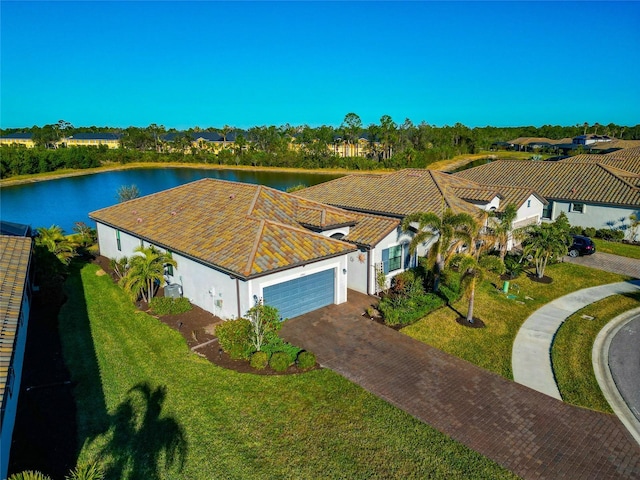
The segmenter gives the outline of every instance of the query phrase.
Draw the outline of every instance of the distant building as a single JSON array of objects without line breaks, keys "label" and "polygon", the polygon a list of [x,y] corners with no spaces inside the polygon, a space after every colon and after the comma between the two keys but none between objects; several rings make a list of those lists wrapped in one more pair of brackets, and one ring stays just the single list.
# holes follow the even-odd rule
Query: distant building
[{"label": "distant building", "polygon": [[30,132],[18,132],[16,133],[8,134],[4,136],[0,137],[0,145],[23,145],[28,148],[31,148],[35,147],[35,143],[33,140],[33,134]]},{"label": "distant building", "polygon": [[85,133],[78,133],[64,138],[59,142],[66,147],[79,146],[97,146],[106,145],[107,147],[112,149],[120,147],[120,141],[121,135],[115,133],[105,132],[89,132]]},{"label": "distant building", "polygon": [[572,139],[572,143],[574,144],[587,146],[596,143],[606,142],[610,142],[614,140],[613,138],[607,135],[602,135],[588,134],[586,135],[580,135]]}]

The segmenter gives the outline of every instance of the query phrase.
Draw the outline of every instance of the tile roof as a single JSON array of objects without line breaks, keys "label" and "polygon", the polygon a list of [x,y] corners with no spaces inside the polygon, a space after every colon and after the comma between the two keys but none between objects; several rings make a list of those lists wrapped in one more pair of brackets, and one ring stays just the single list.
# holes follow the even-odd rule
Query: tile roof
[{"label": "tile roof", "polygon": [[493,184],[508,185],[533,189],[548,199],[619,205],[637,207],[640,203],[640,189],[629,182],[629,178],[636,178],[633,173],[627,171],[623,177],[620,170],[602,164],[590,162],[548,162],[517,160],[500,160],[453,174],[456,176],[488,185]]},{"label": "tile roof", "polygon": [[313,225],[318,231],[353,223],[346,241],[371,245],[398,226],[396,220],[356,214],[308,200],[267,187],[212,179],[204,179],[155,194],[143,197],[90,213],[92,219],[138,236],[154,244],[191,257],[242,278],[247,278],[346,253],[355,249],[353,244],[329,238],[304,228],[303,225]]},{"label": "tile roof", "polygon": [[447,207],[456,213],[478,214],[478,208],[471,201],[488,202],[501,192],[501,187],[489,187],[439,171],[422,169],[405,169],[390,174],[374,175],[349,175],[296,192],[296,194],[312,200],[352,210],[401,218],[415,212],[443,212]]},{"label": "tile roof", "polygon": [[595,163],[605,165],[631,173],[640,174],[640,148],[621,150],[607,154],[583,154],[569,157],[559,161],[566,163]]},{"label": "tile roof", "polygon": [[31,132],[13,132],[15,133],[7,134],[5,135],[0,137],[0,139],[4,139],[8,140],[15,139],[28,140],[32,139],[33,135]]},{"label": "tile roof", "polygon": [[555,139],[551,139],[544,137],[519,137],[515,139],[509,141],[506,143],[513,144],[522,145],[537,144],[541,144],[545,143],[553,145],[564,144],[572,144],[572,138]]},{"label": "tile roof", "polygon": [[108,140],[110,141],[117,140],[122,136],[116,133],[104,132],[83,132],[81,133],[77,133],[69,137],[69,139],[76,140]]},{"label": "tile roof", "polygon": [[26,285],[31,253],[32,239],[27,237],[7,236],[1,235],[0,240],[0,367],[0,405],[3,405],[10,364],[12,359],[19,326],[19,321],[24,291]]}]

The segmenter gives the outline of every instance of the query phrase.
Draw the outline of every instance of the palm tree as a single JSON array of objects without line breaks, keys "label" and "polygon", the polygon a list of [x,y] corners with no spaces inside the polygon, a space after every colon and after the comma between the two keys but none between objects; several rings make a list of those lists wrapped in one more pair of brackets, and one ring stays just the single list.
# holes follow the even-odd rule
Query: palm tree
[{"label": "palm tree", "polygon": [[470,246],[478,228],[476,221],[471,215],[464,213],[455,214],[448,208],[441,217],[432,212],[417,212],[404,217],[401,228],[405,231],[409,231],[413,222],[418,224],[417,231],[408,247],[413,254],[419,245],[437,236],[436,242],[429,251],[428,255],[435,259],[435,269],[434,291],[438,290],[440,276],[445,267],[446,260],[458,247],[466,243]]},{"label": "palm tree", "polygon": [[504,273],[504,264],[502,260],[497,257],[489,255],[484,256],[478,259],[477,256],[478,251],[472,254],[467,253],[461,254],[457,254],[451,257],[450,262],[458,266],[458,270],[461,274],[461,282],[469,297],[469,303],[466,318],[467,323],[472,324],[474,323],[473,315],[475,303],[475,291],[477,282],[482,281],[486,272],[491,271],[500,274]]},{"label": "palm tree", "polygon": [[35,241],[36,246],[39,246],[44,248],[55,256],[62,264],[67,265],[70,263],[72,258],[76,256],[76,249],[78,245],[74,243],[69,236],[65,236],[61,227],[53,224],[50,228],[41,227],[37,228],[38,234]]},{"label": "palm tree", "polygon": [[491,217],[495,219],[492,223],[491,227],[492,233],[499,245],[500,255],[500,259],[504,261],[507,251],[508,242],[519,235],[519,230],[514,230],[513,223],[517,215],[517,208],[515,204],[508,204],[500,214],[491,213]]},{"label": "palm tree", "polygon": [[141,297],[147,303],[152,299],[155,293],[156,287],[162,285],[164,278],[165,265],[178,266],[169,253],[160,252],[154,246],[144,247],[140,246],[134,250],[140,255],[134,255],[129,258],[129,265],[126,275],[122,278],[121,283],[124,289],[129,292],[134,301]]},{"label": "palm tree", "polygon": [[543,278],[546,267],[550,258],[555,257],[557,258],[566,255],[570,244],[571,237],[568,230],[568,224],[564,215],[560,215],[555,222],[536,225],[529,229],[528,236],[523,243],[523,253],[524,257],[531,256],[535,264],[536,274],[537,278]]}]

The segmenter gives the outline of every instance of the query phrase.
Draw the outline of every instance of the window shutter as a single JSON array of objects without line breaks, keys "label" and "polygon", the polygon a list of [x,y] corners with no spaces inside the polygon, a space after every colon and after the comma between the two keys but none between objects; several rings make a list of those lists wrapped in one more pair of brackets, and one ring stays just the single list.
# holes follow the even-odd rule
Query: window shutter
[{"label": "window shutter", "polygon": [[389,272],[389,249],[384,249],[383,251],[382,249],[382,254],[383,272],[386,274],[390,273]]}]

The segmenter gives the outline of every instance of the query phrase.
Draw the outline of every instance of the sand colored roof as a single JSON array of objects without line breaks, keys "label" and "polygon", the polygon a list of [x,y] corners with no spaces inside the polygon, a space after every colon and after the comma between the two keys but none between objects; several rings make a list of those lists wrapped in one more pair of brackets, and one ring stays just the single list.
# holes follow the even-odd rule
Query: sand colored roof
[{"label": "sand colored roof", "polygon": [[572,138],[555,139],[551,139],[544,137],[519,137],[515,139],[508,141],[509,144],[526,145],[533,143],[546,143],[554,145],[563,144],[571,144],[573,140]]},{"label": "sand colored roof", "polygon": [[622,150],[606,154],[583,154],[563,159],[561,162],[572,163],[595,163],[605,165],[634,174],[640,174],[640,147]]},{"label": "sand colored roof", "polygon": [[[142,238],[153,244],[193,258],[242,278],[247,278],[343,254],[355,250],[353,243],[373,245],[399,225],[396,220],[356,214],[263,186],[211,179],[205,179],[90,213],[92,219]],[[350,233],[342,242],[316,232],[349,225]]]},{"label": "sand colored roof", "polygon": [[478,212],[477,207],[457,196],[456,190],[470,188],[479,188],[479,185],[443,172],[421,169],[405,169],[390,174],[372,175],[349,175],[296,192],[296,194],[308,199],[353,210],[401,218],[415,212],[442,212],[448,208],[457,213],[463,212],[474,214]]},{"label": "sand colored roof", "polygon": [[[636,147],[640,147],[640,140],[633,140],[613,139],[608,142],[598,142],[587,145],[590,150],[599,150],[622,149],[627,149]],[[614,155],[618,151],[612,152]]]},{"label": "sand colored roof", "polygon": [[4,405],[4,397],[6,390],[8,377],[18,332],[23,296],[27,283],[32,244],[31,238],[27,237],[8,236],[2,235],[0,239],[0,366],[0,405]]},{"label": "sand colored roof", "polygon": [[515,160],[501,160],[456,173],[455,176],[485,184],[507,184],[518,187],[532,188],[547,199],[551,199],[638,207],[640,203],[640,191],[634,183],[630,183],[629,179],[635,178],[635,174],[590,161],[584,162],[548,162]]}]

